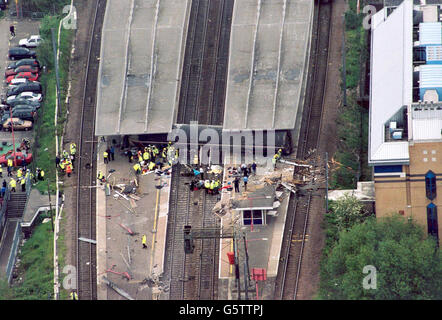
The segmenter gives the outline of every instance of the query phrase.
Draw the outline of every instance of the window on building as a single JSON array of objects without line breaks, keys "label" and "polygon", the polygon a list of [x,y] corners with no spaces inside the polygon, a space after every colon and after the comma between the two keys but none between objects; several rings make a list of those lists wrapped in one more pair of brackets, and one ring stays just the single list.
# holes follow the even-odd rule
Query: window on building
[{"label": "window on building", "polygon": [[402,165],[391,165],[389,166],[375,166],[374,169],[374,173],[397,173],[402,172]]},{"label": "window on building", "polygon": [[244,210],[243,213],[243,224],[246,225],[256,225],[262,225],[263,223],[263,211],[261,210]]},{"label": "window on building", "polygon": [[432,203],[430,203],[427,207],[427,219],[428,233],[436,238],[437,241],[439,241],[438,233],[438,229],[437,210],[437,206]]},{"label": "window on building", "polygon": [[426,173],[425,177],[426,197],[431,200],[435,199],[436,197],[436,177],[434,173],[431,170]]}]

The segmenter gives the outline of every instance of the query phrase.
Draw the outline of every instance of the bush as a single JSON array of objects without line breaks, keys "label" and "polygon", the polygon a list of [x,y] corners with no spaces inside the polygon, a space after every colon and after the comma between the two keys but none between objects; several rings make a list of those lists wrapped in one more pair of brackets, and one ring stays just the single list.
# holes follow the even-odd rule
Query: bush
[{"label": "bush", "polygon": [[340,232],[349,230],[355,225],[364,222],[373,215],[365,209],[363,204],[355,196],[345,195],[343,198],[335,201],[330,201],[329,208],[329,212],[325,214],[325,216],[323,228],[325,229],[326,237],[326,245],[324,251],[325,256],[331,250],[338,241]]},{"label": "bush", "polygon": [[[369,219],[361,224],[356,224],[348,231],[340,231],[338,243],[321,263],[321,277],[319,295],[319,299],[364,299],[387,300],[410,299],[442,299],[442,267],[441,254],[433,238],[427,238],[422,227],[412,222],[408,222],[398,216],[388,218],[382,219]],[[364,289],[362,285],[364,277],[363,268],[368,265],[375,266],[377,274],[376,289]]]},{"label": "bush", "polygon": [[21,0],[22,4],[24,10],[33,11],[39,12],[50,13],[60,12],[63,8],[66,5],[70,4],[70,0]]}]

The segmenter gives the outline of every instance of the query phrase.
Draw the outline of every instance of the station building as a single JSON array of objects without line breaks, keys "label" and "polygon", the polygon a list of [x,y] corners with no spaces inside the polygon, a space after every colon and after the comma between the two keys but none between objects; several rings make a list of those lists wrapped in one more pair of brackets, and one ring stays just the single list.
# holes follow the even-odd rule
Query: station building
[{"label": "station building", "polygon": [[383,217],[396,212],[424,226],[426,231],[439,240],[442,235],[442,169],[442,5],[414,5],[412,0],[404,0],[399,6],[386,8],[372,16],[371,35],[371,63],[369,133],[369,165],[373,166],[377,217]]}]

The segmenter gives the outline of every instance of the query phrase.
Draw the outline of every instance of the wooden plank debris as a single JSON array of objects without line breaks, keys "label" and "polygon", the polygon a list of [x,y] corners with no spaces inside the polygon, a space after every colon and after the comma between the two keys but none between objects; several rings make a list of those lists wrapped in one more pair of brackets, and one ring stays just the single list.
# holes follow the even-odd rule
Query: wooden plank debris
[{"label": "wooden plank debris", "polygon": [[130,194],[129,197],[133,199],[139,201],[137,200],[141,200],[141,197],[135,196],[137,195]]},{"label": "wooden plank debris", "polygon": [[134,300],[128,293],[118,287],[112,282],[109,280],[104,276],[103,275],[102,280],[103,282],[119,294],[129,300]]},{"label": "wooden plank debris", "polygon": [[131,199],[129,199],[130,204],[132,208],[136,208],[137,207],[137,203],[136,205],[135,200]]},{"label": "wooden plank debris", "polygon": [[97,244],[97,241],[95,240],[90,239],[82,237],[79,237],[78,240],[91,243],[93,244]]},{"label": "wooden plank debris", "polygon": [[133,231],[129,228],[123,224],[121,222],[119,225],[126,230],[129,234],[134,235]]}]

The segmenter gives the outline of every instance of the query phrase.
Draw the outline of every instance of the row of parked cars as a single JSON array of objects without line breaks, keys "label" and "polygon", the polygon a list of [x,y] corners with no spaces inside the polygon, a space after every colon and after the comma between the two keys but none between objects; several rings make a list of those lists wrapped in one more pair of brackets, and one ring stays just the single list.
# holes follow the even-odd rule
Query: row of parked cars
[{"label": "row of parked cars", "polygon": [[29,130],[33,128],[33,124],[42,100],[42,87],[39,81],[41,67],[35,51],[29,49],[29,47],[36,48],[41,42],[41,38],[37,35],[19,41],[19,46],[10,48],[8,54],[9,59],[13,61],[7,67],[5,74],[5,81],[7,85],[6,98],[1,101],[0,109],[1,115],[1,122],[3,130],[9,131],[13,128],[15,130]]}]

